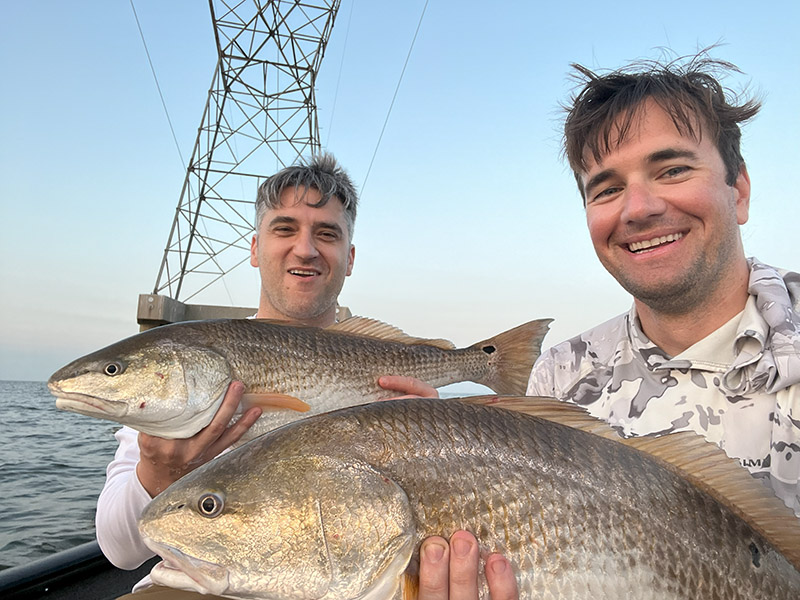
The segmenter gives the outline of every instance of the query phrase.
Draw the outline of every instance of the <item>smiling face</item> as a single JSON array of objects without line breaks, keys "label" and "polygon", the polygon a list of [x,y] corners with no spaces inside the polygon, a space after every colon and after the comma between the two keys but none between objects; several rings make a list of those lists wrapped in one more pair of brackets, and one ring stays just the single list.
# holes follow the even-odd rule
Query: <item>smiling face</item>
[{"label": "smiling face", "polygon": [[280,208],[266,210],[251,244],[251,265],[259,268],[261,279],[261,296],[257,317],[294,321],[309,325],[325,326],[334,324],[337,298],[343,286],[345,277],[351,275],[356,249],[351,245],[342,203],[335,197],[321,207],[308,206],[318,202],[321,196],[317,190],[290,187],[282,191]]},{"label": "smiling face", "polygon": [[646,100],[621,144],[611,143],[611,150],[598,162],[588,156],[586,172],[580,174],[586,197],[586,218],[594,248],[602,264],[635,299],[655,311],[667,314],[684,314],[713,302],[727,293],[724,282],[740,281],[747,268],[738,227],[748,219],[750,183],[746,170],[742,168],[733,186],[726,184],[724,164],[712,140],[698,128],[700,140],[680,134],[668,114],[651,100]]}]

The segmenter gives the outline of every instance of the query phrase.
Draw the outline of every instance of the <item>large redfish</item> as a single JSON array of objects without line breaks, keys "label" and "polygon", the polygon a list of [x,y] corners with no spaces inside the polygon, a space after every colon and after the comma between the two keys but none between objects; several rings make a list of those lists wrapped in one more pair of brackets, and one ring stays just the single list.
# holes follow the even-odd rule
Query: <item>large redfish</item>
[{"label": "large redfish", "polygon": [[[427,536],[466,529],[476,534],[483,552],[501,552],[512,562],[523,599],[580,600],[634,598],[638,600],[797,600],[800,596],[800,521],[763,485],[713,445],[692,433],[630,441],[648,445],[651,455],[614,440],[526,414],[450,400],[413,399],[374,403],[301,420],[260,437],[188,474],[154,499],[143,512],[139,527],[145,543],[165,559],[150,574],[161,585],[238,598],[281,600],[399,599],[398,589],[412,596],[419,544]],[[545,407],[551,416],[575,408],[563,405]],[[685,471],[666,464],[654,454],[685,464]],[[600,423],[571,412],[572,422]],[[481,582],[482,598],[488,598],[485,583]]]},{"label": "large redfish", "polygon": [[523,394],[550,320],[532,321],[466,348],[456,350],[449,341],[416,339],[391,326],[370,319],[352,318],[326,329],[255,320],[220,320],[184,322],[148,330],[78,359],[53,374],[48,383],[58,408],[122,423],[143,432],[166,438],[188,438],[207,425],[215,414],[230,382],[235,379],[245,383],[244,405],[260,405],[267,410],[246,435],[248,439],[303,416],[397,395],[378,386],[378,377],[385,375],[413,376],[436,387],[462,381],[480,382],[500,394]]}]

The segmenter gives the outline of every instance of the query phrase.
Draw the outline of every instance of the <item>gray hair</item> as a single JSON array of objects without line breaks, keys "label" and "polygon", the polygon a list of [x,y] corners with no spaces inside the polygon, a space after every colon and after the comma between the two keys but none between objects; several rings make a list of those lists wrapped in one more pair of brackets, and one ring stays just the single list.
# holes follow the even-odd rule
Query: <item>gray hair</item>
[{"label": "gray hair", "polygon": [[256,201],[256,234],[267,210],[280,207],[281,194],[290,187],[306,190],[313,189],[319,192],[321,196],[319,202],[308,205],[316,208],[324,206],[333,196],[341,201],[348,230],[348,238],[352,241],[358,198],[354,184],[347,173],[337,162],[332,154],[323,152],[306,159],[301,159],[293,165],[284,169],[269,177],[259,186]]}]

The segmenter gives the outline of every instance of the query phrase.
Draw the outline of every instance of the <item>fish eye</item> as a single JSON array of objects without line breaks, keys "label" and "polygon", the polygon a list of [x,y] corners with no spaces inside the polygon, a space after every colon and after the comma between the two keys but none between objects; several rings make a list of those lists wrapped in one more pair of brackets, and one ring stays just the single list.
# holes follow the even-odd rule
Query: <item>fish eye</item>
[{"label": "fish eye", "polygon": [[198,502],[198,510],[202,516],[209,518],[215,518],[224,510],[224,499],[217,493],[210,492],[202,495]]},{"label": "fish eye", "polygon": [[121,374],[125,370],[122,364],[116,361],[113,361],[106,364],[103,368],[103,372],[109,376],[113,376]]}]

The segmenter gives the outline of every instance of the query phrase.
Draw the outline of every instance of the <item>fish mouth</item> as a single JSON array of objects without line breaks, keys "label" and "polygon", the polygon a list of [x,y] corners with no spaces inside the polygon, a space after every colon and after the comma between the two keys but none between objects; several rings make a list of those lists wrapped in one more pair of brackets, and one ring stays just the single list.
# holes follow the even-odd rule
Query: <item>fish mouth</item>
[{"label": "fish mouth", "polygon": [[153,582],[157,584],[189,591],[195,591],[202,594],[223,595],[229,588],[229,575],[226,568],[215,563],[208,562],[186,554],[178,549],[145,537],[143,540],[150,549],[155,551],[164,559],[152,569],[150,575]]},{"label": "fish mouth", "polygon": [[86,394],[74,392],[66,392],[60,389],[54,383],[48,383],[48,387],[50,391],[56,398],[56,407],[61,410],[65,410],[91,416],[97,416],[105,418],[118,418],[126,415],[128,410],[127,404],[123,402],[117,402],[99,398]]}]

